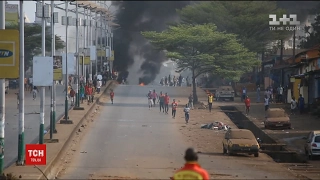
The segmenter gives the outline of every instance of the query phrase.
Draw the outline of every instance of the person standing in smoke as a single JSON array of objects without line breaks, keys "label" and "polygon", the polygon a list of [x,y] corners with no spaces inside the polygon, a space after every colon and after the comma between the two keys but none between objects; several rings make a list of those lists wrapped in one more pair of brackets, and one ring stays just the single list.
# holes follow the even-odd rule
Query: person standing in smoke
[{"label": "person standing in smoke", "polygon": [[176,78],[174,75],[173,80],[173,86],[176,86],[177,83]]},{"label": "person standing in smoke", "polygon": [[168,84],[168,79],[166,75],[165,77],[165,86],[169,85]]},{"label": "person standing in smoke", "polygon": [[182,79],[183,79],[180,73],[179,80],[179,86],[183,85],[182,84]]},{"label": "person standing in smoke", "polygon": [[171,86],[171,75],[169,75],[168,78],[168,85]]}]

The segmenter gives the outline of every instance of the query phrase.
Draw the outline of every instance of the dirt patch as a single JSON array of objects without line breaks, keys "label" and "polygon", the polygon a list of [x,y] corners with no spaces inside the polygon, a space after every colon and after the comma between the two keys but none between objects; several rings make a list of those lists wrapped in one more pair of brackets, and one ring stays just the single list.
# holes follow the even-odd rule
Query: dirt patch
[{"label": "dirt patch", "polygon": [[[222,152],[221,145],[222,140],[225,134],[224,130],[201,129],[201,125],[213,123],[217,122],[221,122],[232,127],[230,128],[236,128],[236,126],[231,123],[230,119],[221,111],[219,107],[214,107],[211,113],[202,102],[194,106],[194,110],[190,110],[190,117],[188,125],[182,121],[179,121],[179,131],[186,137],[187,141],[196,146],[197,150],[201,152],[220,153]],[[177,118],[181,118],[184,119],[184,115],[183,111],[177,111]],[[185,104],[188,102],[181,100],[180,104]]]}]

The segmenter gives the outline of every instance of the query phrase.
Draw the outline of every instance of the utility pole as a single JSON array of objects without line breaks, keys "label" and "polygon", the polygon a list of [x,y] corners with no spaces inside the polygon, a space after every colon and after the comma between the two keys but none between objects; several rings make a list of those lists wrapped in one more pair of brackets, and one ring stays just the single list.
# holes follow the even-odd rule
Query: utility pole
[{"label": "utility pole", "polygon": [[68,115],[68,27],[69,23],[68,12],[68,1],[65,1],[65,9],[66,25],[66,44],[65,57],[66,59],[65,64],[66,62],[65,67],[66,72],[65,77],[65,114],[64,119],[65,117],[65,122],[68,123],[68,118],[69,120]]},{"label": "utility pole", "polygon": [[79,99],[80,93],[79,82],[80,76],[79,69],[80,65],[79,52],[79,18],[78,7],[79,9],[78,5],[78,1],[76,1],[76,67],[77,65],[76,72],[77,76],[76,87],[76,100],[75,107],[79,107],[80,105],[80,97]]},{"label": "utility pole", "polygon": [[[4,147],[5,129],[5,79],[0,79],[0,174],[3,174],[4,168]],[[5,1],[0,1],[0,29],[5,29]]]},{"label": "utility pole", "polygon": [[[39,139],[39,144],[43,144],[44,142],[44,125],[45,107],[45,86],[41,87],[40,100],[40,122]],[[43,0],[42,3],[42,17],[41,21],[42,27],[42,57],[45,57],[45,50],[46,52],[45,45],[45,36],[46,36],[45,32],[46,24],[46,20],[44,16],[45,1]]]},{"label": "utility pole", "polygon": [[[96,10],[96,21],[95,25],[96,23],[95,30],[95,41],[96,51],[98,48],[98,13]],[[97,74],[98,68],[98,59],[97,61],[98,57],[97,59],[98,56],[96,56],[95,65],[95,77],[97,77],[98,73]]]},{"label": "utility pole", "polygon": [[[104,18],[101,12],[100,19],[100,52],[104,49],[104,45],[103,30],[103,24]],[[101,75],[102,70],[103,58],[103,54],[100,54],[100,63],[99,72]]]},{"label": "utility pole", "polygon": [[[89,40],[90,38],[89,42],[89,46],[92,46],[93,36],[93,28],[92,30],[93,26],[92,15],[92,10],[90,10],[90,16],[89,21],[90,19],[89,35]],[[89,74],[89,78],[91,82],[92,80],[92,65],[93,65],[91,60],[90,59]]]},{"label": "utility pole", "polygon": [[[57,133],[56,126],[55,127],[56,121],[56,98],[55,100],[56,94],[56,84],[55,80],[53,80],[53,84],[51,90],[51,106],[50,123],[50,139],[54,138],[53,137],[53,133]],[[56,14],[54,12],[54,1],[51,1],[51,37],[52,35],[51,46],[52,50],[51,51],[52,58],[54,58],[55,54],[55,34],[54,27],[56,16],[55,18]]]},{"label": "utility pole", "polygon": [[24,9],[23,2],[24,1],[20,0],[19,4],[20,6],[20,16],[19,21],[20,27],[19,31],[20,35],[20,62],[19,72],[20,70],[19,77],[19,127],[18,146],[18,159],[16,164],[19,165],[24,165],[25,148],[24,139],[24,115],[25,117],[24,110],[24,80],[25,76],[24,71]]},{"label": "utility pole", "polygon": [[[83,47],[84,57],[85,55],[86,41],[86,36],[87,32],[86,31],[86,27],[84,23],[83,28]],[[84,78],[87,79],[86,74],[86,64],[85,66],[84,62],[82,62],[82,66],[84,74]],[[87,10],[86,9],[85,7],[84,9],[84,13],[83,17],[85,20]]]}]

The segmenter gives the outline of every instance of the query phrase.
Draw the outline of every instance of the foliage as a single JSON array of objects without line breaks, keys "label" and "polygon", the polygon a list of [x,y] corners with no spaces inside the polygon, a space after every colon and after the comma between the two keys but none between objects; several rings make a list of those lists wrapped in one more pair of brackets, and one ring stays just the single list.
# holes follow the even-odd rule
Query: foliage
[{"label": "foliage", "polygon": [[[42,28],[41,26],[37,24],[33,24],[31,25],[25,24],[24,34],[25,60],[25,70],[27,70],[32,64],[33,56],[35,56],[41,54],[42,38],[41,36]],[[55,37],[55,48],[56,50],[64,48],[63,42],[60,37],[56,36]],[[51,50],[51,35],[50,33],[46,33],[46,50],[50,52]],[[15,29],[19,30],[19,26],[17,25],[10,25],[12,26],[7,26],[6,29]],[[46,28],[46,32],[48,32],[48,28]]]},{"label": "foliage", "polygon": [[212,23],[216,24],[218,31],[236,34],[241,43],[252,52],[262,52],[265,48],[267,44],[273,40],[283,39],[289,35],[288,33],[284,33],[280,31],[270,31],[268,21],[269,23],[269,14],[284,14],[285,10],[277,8],[276,2],[268,1],[206,1],[194,5],[190,5],[180,10],[177,10],[179,15],[180,15],[183,23],[190,24],[201,24]]},{"label": "foliage", "polygon": [[299,47],[303,49],[308,49],[320,44],[320,15],[317,15],[315,19],[315,22],[310,25],[312,26],[305,26],[305,33],[308,35],[305,37],[300,37],[301,41]]},{"label": "foliage", "polygon": [[196,26],[185,24],[181,24],[176,26],[170,26],[166,31],[159,33],[152,31],[146,32],[142,32],[142,35],[146,38],[159,50],[164,50],[168,58],[170,58],[177,63],[178,73],[189,68],[193,73],[192,77],[194,85],[195,78],[204,73],[209,72],[219,77],[223,77],[235,81],[239,80],[241,75],[246,72],[251,70],[253,66],[258,64],[254,54],[250,52],[239,43],[238,42],[235,35],[217,31],[217,27],[212,24],[196,25]]},{"label": "foliage", "polygon": [[257,61],[255,61],[255,55],[238,43],[235,35],[217,31],[217,27],[213,24],[197,25],[195,26],[183,24],[184,25],[170,26],[168,30],[161,33],[153,32],[142,32],[143,36],[150,40],[153,45],[159,49],[166,50],[166,56],[177,62],[178,67],[178,71],[182,71],[186,69],[195,69],[195,77],[196,77],[205,72],[211,72],[217,75],[234,80],[238,80],[241,74],[250,70],[251,70],[252,66],[257,65]]}]

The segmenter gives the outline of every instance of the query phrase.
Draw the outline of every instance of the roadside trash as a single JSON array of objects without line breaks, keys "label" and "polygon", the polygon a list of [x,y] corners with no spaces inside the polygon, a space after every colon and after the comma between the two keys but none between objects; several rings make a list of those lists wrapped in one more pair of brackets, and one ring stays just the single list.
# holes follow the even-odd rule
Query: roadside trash
[{"label": "roadside trash", "polygon": [[79,153],[88,153],[86,151],[82,151]]},{"label": "roadside trash", "polygon": [[219,122],[214,122],[216,123],[205,124],[201,124],[201,129],[210,129],[217,130],[221,130],[228,131],[226,130],[231,129],[231,127],[227,125],[223,124],[225,123]]}]

